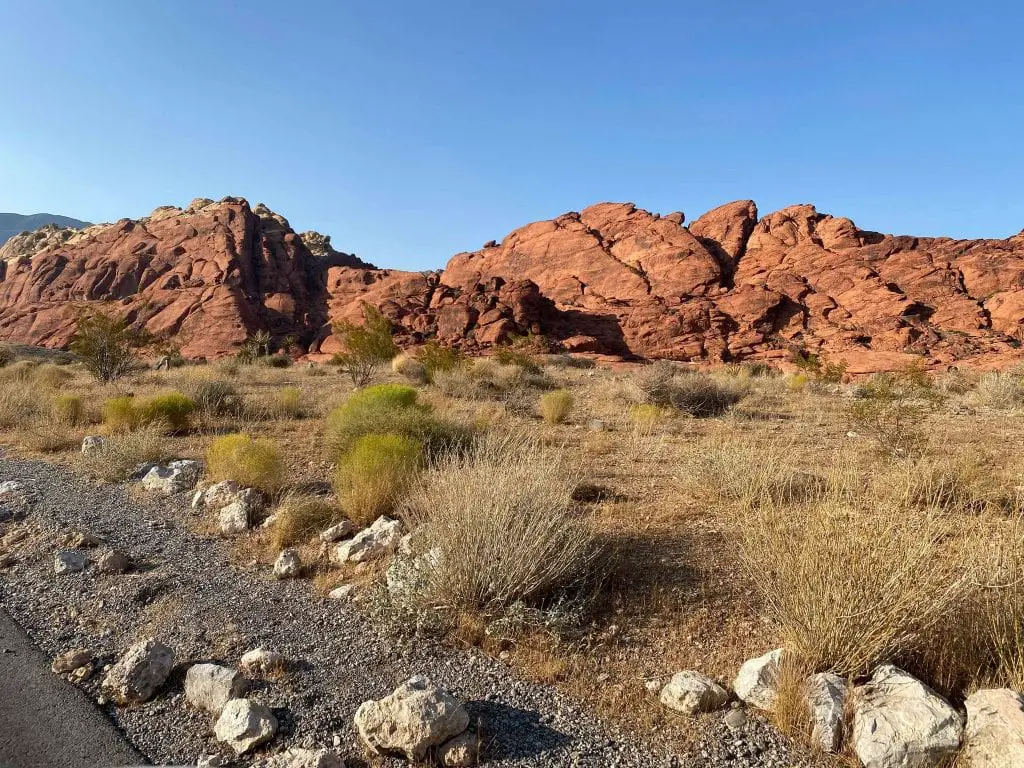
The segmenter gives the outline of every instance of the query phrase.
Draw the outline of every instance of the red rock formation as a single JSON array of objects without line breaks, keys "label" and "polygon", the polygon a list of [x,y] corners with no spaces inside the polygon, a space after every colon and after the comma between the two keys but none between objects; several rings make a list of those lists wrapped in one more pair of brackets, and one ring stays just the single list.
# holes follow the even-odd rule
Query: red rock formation
[{"label": "red rock formation", "polygon": [[245,200],[229,198],[217,204],[200,199],[186,209],[161,208],[148,218],[35,237],[0,254],[0,337],[57,347],[67,343],[81,308],[97,305],[123,314],[157,334],[175,339],[187,357],[228,355],[253,331],[267,328],[279,341],[290,335],[312,352],[333,353],[339,346],[330,331],[332,320],[360,318],[364,302],[376,305],[391,319],[402,343],[416,343],[432,337],[472,350],[485,348],[519,333],[544,334],[570,351],[689,360],[784,358],[792,347],[803,347],[848,362],[853,373],[900,367],[922,353],[937,366],[963,361],[981,365],[1017,357],[1024,319],[1024,233],[1005,240],[962,241],[890,236],[859,230],[850,220],[817,213],[811,205],[793,206],[759,219],[753,201],[724,204],[685,227],[681,212],[662,217],[626,204],[605,203],[521,228],[475,252],[455,255],[443,272],[414,273],[375,268],[335,249],[318,233],[295,234],[284,219],[260,205],[251,210]]}]

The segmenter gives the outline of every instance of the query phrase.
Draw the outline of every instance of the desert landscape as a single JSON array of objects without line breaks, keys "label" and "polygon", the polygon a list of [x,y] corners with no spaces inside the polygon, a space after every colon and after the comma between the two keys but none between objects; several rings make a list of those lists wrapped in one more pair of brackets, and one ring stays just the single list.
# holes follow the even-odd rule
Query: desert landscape
[{"label": "desert landscape", "polygon": [[2,605],[65,680],[94,701],[140,755],[158,764],[313,766],[416,764],[538,766],[1024,766],[1024,559],[1019,415],[1024,403],[1020,340],[1024,238],[965,240],[879,235],[803,204],[761,216],[751,200],[727,204],[693,220],[608,202],[527,226],[426,274],[374,267],[315,232],[295,233],[281,215],[236,197],[78,229],[48,226],[0,245],[0,576]]}]

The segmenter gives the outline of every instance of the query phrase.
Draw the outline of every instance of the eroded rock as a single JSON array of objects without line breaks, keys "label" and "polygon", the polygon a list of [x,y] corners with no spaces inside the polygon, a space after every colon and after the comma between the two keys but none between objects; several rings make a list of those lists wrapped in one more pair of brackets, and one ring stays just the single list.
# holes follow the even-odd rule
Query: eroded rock
[{"label": "eroded rock", "polygon": [[281,552],[274,563],[273,570],[273,576],[278,579],[290,579],[297,578],[301,575],[302,565],[300,557],[297,551],[293,549],[286,549]]},{"label": "eroded rock", "polygon": [[109,671],[101,686],[115,702],[122,705],[142,703],[151,698],[159,687],[165,682],[173,666],[174,656],[173,651],[167,646],[155,639],[151,638],[132,645]]},{"label": "eroded rock", "polygon": [[201,466],[199,462],[192,460],[177,460],[164,465],[158,465],[151,468],[141,480],[141,484],[144,489],[164,495],[171,495],[192,489],[198,480],[201,472]]},{"label": "eroded rock", "polygon": [[214,732],[217,739],[232,749],[239,756],[273,739],[278,729],[278,721],[269,708],[249,700],[235,698],[225,704],[214,726]]},{"label": "eroded rock", "polygon": [[774,709],[779,681],[780,665],[783,653],[782,649],[776,649],[759,657],[748,660],[741,667],[732,687],[738,698],[751,706],[770,711]]},{"label": "eroded rock", "polygon": [[844,711],[849,688],[845,679],[832,673],[820,673],[810,676],[806,683],[807,706],[812,725],[811,742],[826,753],[834,753],[838,751],[842,740]]},{"label": "eroded rock", "polygon": [[974,693],[965,700],[967,718],[964,749],[962,755],[966,768],[1016,768],[1024,765],[1024,697],[1011,689],[983,689]]},{"label": "eroded rock", "polygon": [[400,521],[381,516],[369,527],[357,533],[352,539],[344,541],[336,546],[332,554],[332,560],[337,563],[359,563],[381,558],[395,551],[399,545],[402,536],[401,532],[402,528]]},{"label": "eroded rock", "polygon": [[676,673],[666,685],[662,688],[659,699],[663,706],[680,713],[690,715],[714,711],[725,706],[729,699],[729,691],[710,678],[692,670]]},{"label": "eroded rock", "polygon": [[228,667],[210,663],[200,663],[190,667],[185,675],[184,689],[186,700],[195,707],[218,716],[229,700],[243,697],[248,686],[246,680],[238,671]]}]

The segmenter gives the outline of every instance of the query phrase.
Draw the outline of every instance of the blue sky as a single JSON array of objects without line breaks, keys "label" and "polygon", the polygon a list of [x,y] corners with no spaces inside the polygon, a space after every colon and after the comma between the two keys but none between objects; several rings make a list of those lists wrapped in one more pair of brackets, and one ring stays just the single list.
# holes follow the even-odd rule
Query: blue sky
[{"label": "blue sky", "polygon": [[267,203],[297,227],[330,233],[336,246],[382,265],[409,268],[439,267],[455,252],[474,249],[520,225],[604,200],[631,201],[654,211],[684,210],[690,219],[727,200],[754,198],[762,214],[789,204],[812,201],[823,211],[852,217],[862,228],[925,235],[1008,237],[1024,228],[1024,15],[1018,2],[795,2],[663,3],[498,1],[352,2],[0,0],[0,211],[59,213],[99,221],[146,214],[156,206],[231,194]]}]

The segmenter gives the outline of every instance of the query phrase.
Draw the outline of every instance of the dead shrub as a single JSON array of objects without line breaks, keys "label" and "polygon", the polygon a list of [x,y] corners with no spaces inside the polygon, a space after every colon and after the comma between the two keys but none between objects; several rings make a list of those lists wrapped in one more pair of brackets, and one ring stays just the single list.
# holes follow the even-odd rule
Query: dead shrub
[{"label": "dead shrub", "polygon": [[157,426],[146,426],[133,431],[108,437],[101,448],[78,456],[77,463],[80,469],[88,475],[110,482],[118,482],[124,480],[141,465],[150,462],[161,462],[170,458],[172,452],[161,428]]},{"label": "dead shrub", "polygon": [[294,493],[288,493],[274,511],[273,546],[279,550],[307,541],[329,527],[342,519],[341,509],[328,497]]},{"label": "dead shrub", "polygon": [[645,403],[662,406],[670,406],[698,418],[720,415],[741,400],[750,390],[749,382],[735,377],[725,377],[717,379],[707,374],[689,370],[683,370],[666,361],[658,361],[637,373],[635,382]]},{"label": "dead shrub", "polygon": [[973,398],[975,403],[997,409],[1003,409],[1008,410],[1018,408],[1024,405],[1024,377],[1011,373],[990,372],[981,376],[977,383]]}]

